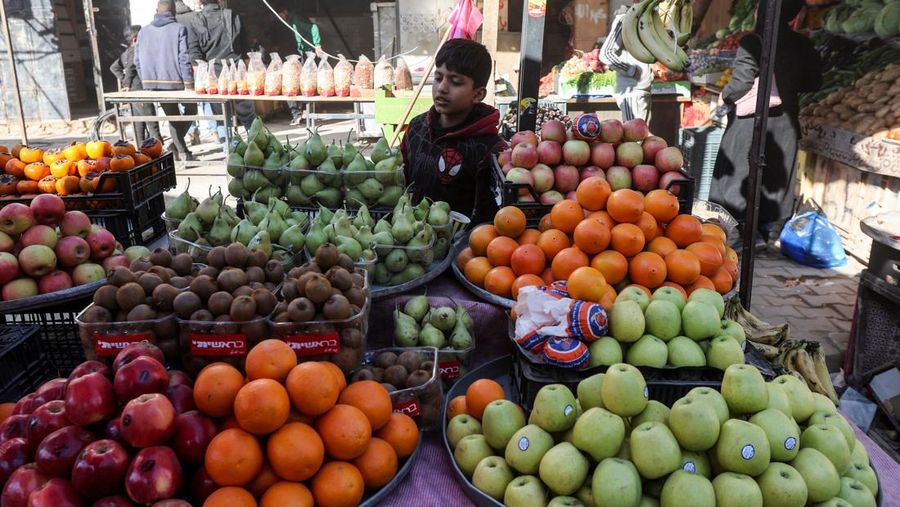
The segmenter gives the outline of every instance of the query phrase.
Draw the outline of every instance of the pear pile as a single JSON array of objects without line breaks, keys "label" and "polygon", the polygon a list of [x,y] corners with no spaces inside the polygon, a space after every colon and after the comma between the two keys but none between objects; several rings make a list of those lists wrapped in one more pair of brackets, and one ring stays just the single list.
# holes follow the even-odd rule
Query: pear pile
[{"label": "pear pile", "polygon": [[459,351],[469,349],[474,344],[472,334],[474,327],[473,320],[464,307],[458,304],[454,307],[444,306],[432,307],[426,295],[420,295],[407,300],[402,310],[396,307],[393,318],[394,326],[394,345],[401,347],[430,346],[435,348]]},{"label": "pear pile", "polygon": [[[368,208],[364,204],[355,216],[351,216],[344,208],[333,211],[321,206],[317,214],[310,223],[309,229],[306,234],[306,250],[308,255],[316,251],[323,245],[330,243],[336,245],[339,253],[347,255],[355,263],[364,264],[375,260],[375,242],[376,236],[372,230],[375,223],[369,212]],[[387,241],[388,237],[382,237],[381,241]]]},{"label": "pear pile", "polygon": [[[720,391],[707,387],[695,388],[669,406],[648,399],[648,387],[638,368],[621,362],[580,382],[574,393],[563,384],[546,385],[537,392],[529,415],[509,399],[489,401],[482,412],[460,413],[449,421],[445,434],[459,468],[479,490],[510,507],[541,506],[645,506],[740,507],[828,505],[875,506],[879,485],[863,444],[855,437],[852,427],[827,396],[811,392],[803,381],[789,374],[767,382],[755,367],[738,364],[727,367]],[[466,396],[466,407],[482,407],[484,402],[471,404]]]}]

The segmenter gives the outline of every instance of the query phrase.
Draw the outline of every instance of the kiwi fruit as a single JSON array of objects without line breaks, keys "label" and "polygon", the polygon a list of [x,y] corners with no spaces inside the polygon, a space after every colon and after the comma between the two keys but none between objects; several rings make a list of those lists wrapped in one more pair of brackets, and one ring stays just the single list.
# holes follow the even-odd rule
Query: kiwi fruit
[{"label": "kiwi fruit", "polygon": [[351,348],[361,349],[364,348],[364,338],[362,333],[358,330],[351,327],[341,329],[341,338],[343,346]]},{"label": "kiwi fruit", "polygon": [[227,314],[230,312],[231,305],[234,298],[229,292],[223,291],[219,291],[214,293],[208,298],[207,305],[208,310],[216,317]]},{"label": "kiwi fruit", "polygon": [[114,311],[118,310],[118,305],[115,298],[118,288],[114,285],[106,285],[99,288],[93,295],[93,303],[103,307],[110,311]]},{"label": "kiwi fruit", "polygon": [[190,283],[193,279],[193,277],[186,277],[176,276],[169,279],[169,284],[177,288],[182,289],[188,287]]},{"label": "kiwi fruit", "polygon": [[256,317],[257,308],[256,303],[252,297],[248,296],[238,296],[233,299],[230,308],[229,315],[233,321],[239,322],[243,322],[251,320]]},{"label": "kiwi fruit", "polygon": [[104,323],[113,321],[113,315],[110,310],[102,306],[92,305],[85,310],[81,316],[82,321],[86,323]]},{"label": "kiwi fruit", "polygon": [[353,272],[355,268],[354,262],[352,258],[347,255],[348,254],[341,253],[338,257],[337,263],[336,264],[349,272]]},{"label": "kiwi fruit", "polygon": [[207,264],[216,268],[220,269],[226,266],[226,247],[222,246],[216,246],[211,249],[207,254]]},{"label": "kiwi fruit", "polygon": [[201,308],[203,303],[198,295],[191,291],[184,291],[186,292],[181,292],[174,298],[172,307],[175,313],[182,319],[187,319],[196,311]]},{"label": "kiwi fruit", "polygon": [[199,309],[190,314],[189,320],[194,321],[199,321],[204,322],[213,321],[214,319],[213,315],[209,311],[205,309]]},{"label": "kiwi fruit", "polygon": [[233,321],[228,314],[218,315],[214,320],[221,325],[215,327],[216,334],[238,334],[240,331],[240,325],[236,323],[233,323]]},{"label": "kiwi fruit", "polygon": [[287,311],[288,303],[284,302],[278,302],[275,307],[273,311],[275,312],[273,313],[279,314]]},{"label": "kiwi fruit", "polygon": [[145,303],[146,298],[146,294],[142,286],[135,282],[130,282],[117,289],[115,299],[118,306],[121,311],[128,312],[136,306]]},{"label": "kiwi fruit", "polygon": [[174,300],[180,292],[179,289],[169,284],[159,284],[153,291],[151,297],[152,304],[159,310],[168,312],[172,310]]},{"label": "kiwi fruit", "polygon": [[157,248],[150,254],[149,259],[150,263],[156,266],[169,267],[171,263],[172,259],[172,255],[167,249],[163,248]]},{"label": "kiwi fruit", "polygon": [[323,307],[323,313],[328,320],[338,321],[347,319],[351,314],[351,306],[347,298],[340,294],[336,294],[328,298]]},{"label": "kiwi fruit", "polygon": [[317,304],[323,303],[331,297],[332,293],[332,289],[331,285],[323,275],[319,274],[314,274],[306,284],[304,292],[306,297]]},{"label": "kiwi fruit", "polygon": [[248,266],[253,266],[264,267],[269,259],[268,255],[264,251],[257,250],[250,252],[247,262]]},{"label": "kiwi fruit", "polygon": [[274,259],[269,261],[264,265],[264,270],[267,280],[272,283],[280,283],[284,278],[285,272],[283,263]]},{"label": "kiwi fruit", "polygon": [[301,295],[298,287],[298,280],[288,278],[284,282],[281,291],[282,298],[286,301],[289,302],[295,299]]},{"label": "kiwi fruit", "polygon": [[270,282],[264,282],[266,283],[262,284],[264,288],[268,289],[271,292],[276,292],[277,286],[277,285]]},{"label": "kiwi fruit", "polygon": [[351,275],[353,286],[357,287],[362,288],[366,286],[366,281],[364,275],[360,273],[354,272]]},{"label": "kiwi fruit", "polygon": [[217,278],[220,272],[220,269],[211,266],[207,266],[199,270],[195,276],[208,276],[213,279]]},{"label": "kiwi fruit", "polygon": [[157,312],[147,304],[141,304],[136,306],[129,311],[126,319],[130,322],[147,321],[157,319]]},{"label": "kiwi fruit", "polygon": [[247,267],[245,271],[249,283],[263,283],[266,278],[265,273],[262,268],[255,266]]},{"label": "kiwi fruit", "polygon": [[134,272],[141,271],[145,271],[149,269],[152,265],[150,261],[146,258],[138,258],[131,262],[130,268]]},{"label": "kiwi fruit", "polygon": [[169,267],[176,273],[176,276],[188,276],[191,272],[193,264],[193,259],[188,253],[180,253],[173,257]]},{"label": "kiwi fruit", "polygon": [[249,251],[243,244],[235,242],[226,247],[224,253],[225,261],[225,265],[233,267],[242,268],[246,267],[249,255]]},{"label": "kiwi fruit", "polygon": [[327,358],[330,361],[337,365],[345,374],[353,370],[358,367],[361,359],[361,352],[353,349],[347,349],[345,348]]},{"label": "kiwi fruit", "polygon": [[200,300],[205,304],[211,295],[219,290],[219,289],[215,281],[211,278],[205,275],[202,275],[195,278],[189,285],[189,290],[199,296]]},{"label": "kiwi fruit", "polygon": [[366,300],[366,295],[364,290],[358,287],[352,287],[344,291],[343,294],[349,302],[353,305],[357,307],[364,307]]},{"label": "kiwi fruit", "polygon": [[366,381],[375,379],[374,375],[372,371],[368,369],[361,369],[354,373],[351,377],[351,383],[361,381]]},{"label": "kiwi fruit", "polygon": [[153,273],[144,273],[137,281],[137,283],[142,286],[147,296],[151,296],[156,287],[163,283],[159,276]]},{"label": "kiwi fruit", "polygon": [[409,388],[417,387],[425,384],[432,379],[432,372],[428,372],[424,370],[419,369],[410,374],[406,381],[406,387]]},{"label": "kiwi fruit", "polygon": [[283,312],[276,313],[275,317],[273,320],[272,318],[273,322],[280,323],[286,323],[291,322],[290,316],[288,315],[287,311],[283,311]]},{"label": "kiwi fruit", "polygon": [[328,270],[338,262],[340,253],[335,245],[331,243],[325,243],[318,247],[314,256],[314,262],[323,270]]},{"label": "kiwi fruit", "polygon": [[244,286],[248,284],[247,274],[242,269],[234,268],[229,268],[222,271],[216,279],[219,287],[223,290],[230,292],[232,292],[239,287]]},{"label": "kiwi fruit", "polygon": [[339,266],[333,266],[325,275],[327,279],[328,279],[332,286],[343,292],[351,288],[352,286],[352,278],[349,271]]},{"label": "kiwi fruit", "polygon": [[265,285],[261,283],[257,282],[250,282],[247,286],[254,290],[262,288],[265,288]]},{"label": "kiwi fruit", "polygon": [[251,295],[256,304],[256,311],[259,316],[267,316],[271,314],[278,302],[276,298],[272,292],[263,288],[261,289],[255,289]]},{"label": "kiwi fruit", "polygon": [[120,287],[128,283],[136,281],[136,277],[131,269],[119,266],[115,267],[107,273],[107,283],[115,286]]},{"label": "kiwi fruit", "polygon": [[239,287],[232,292],[233,297],[243,296],[250,296],[254,290],[250,287],[246,285]]},{"label": "kiwi fruit", "polygon": [[316,273],[311,271],[309,271],[302,274],[296,281],[298,289],[299,295],[305,296],[306,292],[306,286],[309,281],[314,278],[321,275],[320,273]]},{"label": "kiwi fruit", "polygon": [[125,312],[121,310],[120,310],[116,312],[115,313],[112,320],[114,322],[127,322],[127,312]]},{"label": "kiwi fruit", "polygon": [[430,360],[426,361],[424,361],[420,364],[419,369],[424,370],[427,372],[433,372],[434,370],[434,362]]},{"label": "kiwi fruit", "polygon": [[303,268],[306,266],[296,266],[298,267],[291,268],[291,270],[287,272],[287,277],[290,278],[296,279],[297,278],[305,272]]},{"label": "kiwi fruit", "polygon": [[419,369],[422,362],[422,359],[419,354],[413,351],[404,351],[397,359],[397,363],[403,365],[407,371],[415,371]]},{"label": "kiwi fruit", "polygon": [[402,386],[406,385],[406,381],[409,374],[405,368],[402,365],[396,364],[385,369],[383,376],[384,382],[397,386]]},{"label": "kiwi fruit", "polygon": [[169,269],[161,266],[153,266],[146,272],[156,274],[160,278],[163,283],[169,283],[172,276]]},{"label": "kiwi fruit", "polygon": [[314,318],[316,311],[315,305],[308,299],[304,297],[300,297],[291,301],[286,310],[291,321],[301,323],[310,321]]},{"label": "kiwi fruit", "polygon": [[385,351],[378,354],[372,364],[378,367],[387,368],[393,366],[397,363],[398,358],[397,354],[389,351]]}]

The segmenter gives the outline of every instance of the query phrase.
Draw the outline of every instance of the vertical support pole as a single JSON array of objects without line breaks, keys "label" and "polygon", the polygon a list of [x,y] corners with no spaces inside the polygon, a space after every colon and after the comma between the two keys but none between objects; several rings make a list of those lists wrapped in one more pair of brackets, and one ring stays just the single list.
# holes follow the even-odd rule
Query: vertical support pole
[{"label": "vertical support pole", "polygon": [[499,6],[500,0],[485,0],[483,5],[484,15],[484,19],[482,27],[482,43],[491,55],[494,63],[489,82],[487,86],[487,93],[485,102],[491,105],[495,104],[496,75],[498,42],[499,20]]},{"label": "vertical support pole", "polygon": [[543,45],[547,4],[547,0],[526,0],[526,4],[523,10],[523,17],[521,43],[521,59],[519,71],[518,108],[518,118],[517,131],[535,130],[537,117],[539,84],[542,62]]},{"label": "vertical support pole", "polygon": [[11,34],[4,0],[0,0],[0,18],[2,18],[2,23],[7,50],[9,69],[12,77],[13,87],[13,91],[16,102],[17,110],[19,118],[19,124],[21,135],[22,144],[28,145],[28,140],[26,124],[22,102],[20,89],[13,48]]},{"label": "vertical support pole", "polygon": [[83,0],[83,4],[86,27],[91,45],[92,57],[92,69],[96,91],[98,106],[100,112],[105,111],[105,105],[102,75],[100,65],[100,57],[97,38],[98,36],[94,15],[95,9],[93,6],[93,0]]}]

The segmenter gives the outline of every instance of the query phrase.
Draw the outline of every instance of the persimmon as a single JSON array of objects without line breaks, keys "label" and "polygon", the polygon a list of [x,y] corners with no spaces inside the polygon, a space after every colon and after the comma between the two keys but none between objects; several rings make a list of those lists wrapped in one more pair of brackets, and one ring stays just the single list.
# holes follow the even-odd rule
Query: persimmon
[{"label": "persimmon", "polygon": [[148,138],[143,141],[140,148],[140,152],[145,155],[153,159],[157,158],[161,156],[163,151],[163,147],[162,143],[159,139],[153,138]]},{"label": "persimmon", "polygon": [[46,193],[53,194],[57,193],[56,183],[58,179],[52,176],[46,176],[39,181],[38,184],[39,191],[42,193]]},{"label": "persimmon", "polygon": [[73,172],[74,167],[73,163],[65,159],[57,159],[49,164],[50,168],[50,174],[57,178],[62,178],[71,175]]},{"label": "persimmon", "polygon": [[18,158],[27,164],[31,164],[37,162],[42,162],[44,153],[44,150],[37,148],[32,148],[27,146],[23,146],[20,151],[17,158]]},{"label": "persimmon", "polygon": [[129,155],[123,154],[120,154],[113,156],[109,163],[110,169],[115,172],[125,172],[135,167],[135,160]]},{"label": "persimmon", "polygon": [[42,162],[36,162],[25,165],[24,172],[25,177],[34,181],[39,181],[44,178],[51,175],[49,166],[48,166]]},{"label": "persimmon", "polygon": [[23,162],[17,158],[11,158],[4,164],[4,169],[6,173],[14,176],[21,180],[26,178],[24,170],[27,165]]},{"label": "persimmon", "polygon": [[136,152],[136,148],[130,143],[124,140],[120,140],[112,145],[112,155],[124,155],[133,156]]},{"label": "persimmon", "polygon": [[85,143],[74,142],[67,146],[62,150],[64,157],[68,160],[76,162],[82,160],[87,159],[88,156]]},{"label": "persimmon", "polygon": [[61,178],[58,178],[55,184],[57,194],[63,196],[75,194],[79,193],[80,189],[80,179],[75,176],[68,176],[68,175]]}]

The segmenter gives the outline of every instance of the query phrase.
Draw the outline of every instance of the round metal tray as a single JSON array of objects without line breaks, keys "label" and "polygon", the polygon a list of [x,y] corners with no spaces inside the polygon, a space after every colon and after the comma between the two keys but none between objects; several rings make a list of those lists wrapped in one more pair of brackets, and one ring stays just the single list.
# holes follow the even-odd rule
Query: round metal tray
[{"label": "round metal tray", "polygon": [[407,459],[392,480],[378,491],[364,497],[359,507],[375,507],[382,501],[404,480],[411,470],[422,446],[423,430],[419,431],[419,441],[415,450]]},{"label": "round metal tray", "polygon": [[454,275],[463,286],[477,297],[489,303],[509,309],[515,304],[514,300],[501,297],[491,293],[477,286],[469,281],[458,267],[455,261],[456,255],[465,248],[468,243],[469,231],[459,235],[454,242],[450,255],[453,259],[452,268]]}]

